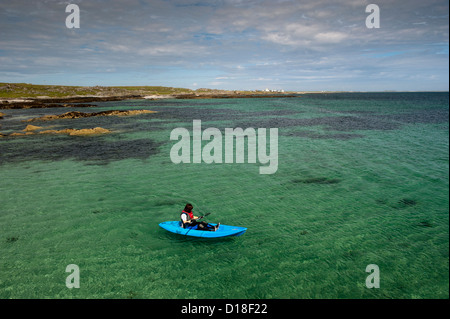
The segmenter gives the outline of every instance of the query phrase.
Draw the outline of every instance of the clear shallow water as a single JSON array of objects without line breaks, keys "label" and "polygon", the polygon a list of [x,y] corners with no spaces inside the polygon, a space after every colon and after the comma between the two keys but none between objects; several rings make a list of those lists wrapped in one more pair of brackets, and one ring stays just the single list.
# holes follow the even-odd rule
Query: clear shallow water
[{"label": "clear shallow water", "polygon": [[[159,112],[133,117],[103,117],[33,123],[58,129],[104,127],[117,132],[109,135],[92,137],[42,136],[3,138],[0,143],[0,298],[409,298],[448,298],[449,274],[448,93],[357,93],[351,94],[308,95],[296,98],[133,101],[98,103],[99,107],[74,109],[85,112],[115,109],[151,109]],[[259,164],[172,164],[169,154],[174,142],[168,139],[172,128],[185,127],[191,132],[193,119],[201,119],[203,128],[216,127],[223,131],[227,127],[279,128],[279,167],[274,175],[259,175]],[[248,227],[247,233],[238,238],[210,241],[179,237],[158,227],[159,222],[177,219],[186,202],[191,202],[197,214],[210,212],[209,221]],[[70,111],[65,109],[7,110],[7,115],[0,123],[2,132],[18,131],[25,127],[24,119]],[[80,289],[66,289],[66,267],[69,263],[80,266]],[[365,285],[367,264],[377,264],[380,269],[380,289],[368,289]]]}]

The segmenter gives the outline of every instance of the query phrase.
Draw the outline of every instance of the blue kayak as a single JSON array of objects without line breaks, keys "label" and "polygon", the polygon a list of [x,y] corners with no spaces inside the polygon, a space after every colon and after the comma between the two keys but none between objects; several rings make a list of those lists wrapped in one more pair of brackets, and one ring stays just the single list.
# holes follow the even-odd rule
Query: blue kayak
[{"label": "blue kayak", "polygon": [[[159,226],[168,231],[174,233],[182,235],[197,237],[208,238],[216,238],[234,236],[240,236],[246,232],[247,228],[235,226],[223,225],[221,224],[216,231],[211,231],[197,230],[195,226],[191,228],[185,228],[181,227],[181,221],[167,221],[159,224]],[[217,225],[212,223],[211,223],[211,225]]]}]

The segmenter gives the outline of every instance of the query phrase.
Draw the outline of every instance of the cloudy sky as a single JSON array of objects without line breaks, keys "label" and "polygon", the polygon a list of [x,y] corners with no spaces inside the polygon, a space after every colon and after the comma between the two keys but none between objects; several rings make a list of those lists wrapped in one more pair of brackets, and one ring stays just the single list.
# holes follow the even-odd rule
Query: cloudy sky
[{"label": "cloudy sky", "polygon": [[[340,90],[353,91],[412,90],[449,90],[449,0],[199,0],[83,0],[61,1],[0,0],[0,82],[22,82],[40,84],[85,85],[157,85],[192,88],[245,89],[280,89],[302,91]],[[64,10],[70,2],[80,7],[80,29],[68,29],[65,22],[68,15]],[[380,10],[380,28],[366,28],[366,5],[376,3]]]}]

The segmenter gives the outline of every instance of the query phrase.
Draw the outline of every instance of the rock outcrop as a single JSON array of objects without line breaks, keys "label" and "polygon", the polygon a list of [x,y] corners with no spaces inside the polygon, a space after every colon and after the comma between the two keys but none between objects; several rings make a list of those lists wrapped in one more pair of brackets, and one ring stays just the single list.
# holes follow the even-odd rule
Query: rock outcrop
[{"label": "rock outcrop", "polygon": [[32,132],[38,130],[43,129],[43,127],[31,125],[27,125],[27,127],[22,131],[27,132]]},{"label": "rock outcrop", "polygon": [[46,129],[43,127],[29,125],[21,132],[15,132],[7,134],[0,133],[0,138],[5,137],[14,137],[30,135],[41,134],[65,134],[71,136],[88,136],[106,134],[113,132],[102,127],[98,127],[86,129],[68,129],[56,130]]},{"label": "rock outcrop", "polygon": [[54,130],[48,130],[40,131],[39,134],[67,134],[71,136],[78,136],[97,135],[102,134],[111,133],[111,131],[107,129],[99,127],[95,127],[97,128],[87,129],[74,129]]},{"label": "rock outcrop", "polygon": [[128,116],[144,114],[152,113],[156,113],[156,111],[146,110],[109,110],[111,111],[93,112],[87,113],[75,111],[69,112],[59,115],[48,115],[41,117],[28,120],[26,122],[43,121],[48,121],[60,119],[73,119],[89,117],[104,116]]},{"label": "rock outcrop", "polygon": [[17,136],[22,136],[35,134],[32,132],[21,133],[19,132],[15,132],[8,135],[8,136],[12,137]]}]

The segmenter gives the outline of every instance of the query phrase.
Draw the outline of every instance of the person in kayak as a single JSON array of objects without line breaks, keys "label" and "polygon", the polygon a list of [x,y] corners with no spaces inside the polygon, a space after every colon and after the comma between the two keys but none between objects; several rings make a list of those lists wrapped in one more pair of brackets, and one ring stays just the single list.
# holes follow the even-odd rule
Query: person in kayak
[{"label": "person in kayak", "polygon": [[216,226],[214,226],[202,221],[196,221],[200,218],[196,216],[195,217],[192,211],[193,207],[193,205],[189,203],[185,205],[185,207],[180,216],[183,228],[192,227],[197,226],[197,230],[211,231],[215,231],[219,228],[220,224],[219,222]]}]

